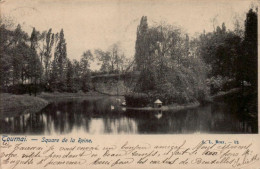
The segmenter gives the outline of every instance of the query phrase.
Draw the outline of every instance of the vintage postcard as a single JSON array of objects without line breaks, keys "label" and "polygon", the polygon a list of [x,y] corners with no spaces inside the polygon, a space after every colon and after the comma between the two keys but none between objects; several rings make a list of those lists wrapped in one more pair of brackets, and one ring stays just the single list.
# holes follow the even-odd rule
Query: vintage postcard
[{"label": "vintage postcard", "polygon": [[7,169],[42,168],[50,169],[69,168],[81,169],[90,168],[225,168],[241,168],[260,169],[260,146],[258,104],[258,1],[250,0],[89,0],[0,0],[0,7],[0,147],[0,168]]}]

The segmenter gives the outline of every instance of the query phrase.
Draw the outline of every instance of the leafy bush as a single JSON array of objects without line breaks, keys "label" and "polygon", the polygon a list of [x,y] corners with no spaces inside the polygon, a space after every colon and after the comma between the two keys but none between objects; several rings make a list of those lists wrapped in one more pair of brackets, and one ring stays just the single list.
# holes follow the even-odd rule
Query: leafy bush
[{"label": "leafy bush", "polygon": [[228,81],[224,83],[222,90],[225,91],[232,90],[230,89],[237,88],[239,86],[236,80],[234,79],[229,79]]},{"label": "leafy bush", "polygon": [[197,101],[198,101],[203,104],[204,103],[207,96],[207,93],[204,91],[206,90],[200,89],[198,91],[197,97]]},{"label": "leafy bush", "polygon": [[16,84],[18,85],[13,85],[8,87],[7,92],[9,92],[15,94],[24,94],[29,93],[30,95],[36,93],[34,92],[38,93],[44,91],[45,91],[45,85],[43,84],[37,84],[36,86],[33,84]]},{"label": "leafy bush", "polygon": [[125,95],[126,104],[127,106],[138,107],[142,107],[147,106],[150,102],[149,95],[144,93],[132,93]]},{"label": "leafy bush", "polygon": [[221,91],[227,91],[233,88],[237,87],[237,81],[236,83],[235,79],[231,79],[227,77],[223,77],[219,75],[218,76],[214,76],[208,79],[207,80],[207,84],[210,88],[210,92],[211,94],[215,94]]}]

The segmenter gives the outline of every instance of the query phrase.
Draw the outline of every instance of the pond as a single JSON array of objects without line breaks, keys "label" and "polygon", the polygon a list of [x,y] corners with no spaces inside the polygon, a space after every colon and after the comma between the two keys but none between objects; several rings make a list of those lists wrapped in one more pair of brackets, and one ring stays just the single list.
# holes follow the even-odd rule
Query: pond
[{"label": "pond", "polygon": [[207,104],[196,108],[177,111],[135,111],[126,109],[120,106],[123,98],[113,97],[98,97],[96,98],[64,99],[54,101],[42,110],[36,113],[23,114],[16,117],[11,117],[0,119],[0,132],[10,134],[25,134],[64,135],[73,133],[74,134],[205,134],[207,133],[214,134],[258,133],[257,120],[253,120],[240,112],[233,112],[233,108],[224,104]]}]

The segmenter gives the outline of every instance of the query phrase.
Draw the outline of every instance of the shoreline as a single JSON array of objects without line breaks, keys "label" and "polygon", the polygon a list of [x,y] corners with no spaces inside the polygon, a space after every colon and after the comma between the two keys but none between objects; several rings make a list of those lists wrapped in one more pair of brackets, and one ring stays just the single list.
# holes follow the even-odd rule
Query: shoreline
[{"label": "shoreline", "polygon": [[211,96],[209,96],[209,100],[213,102],[214,100],[215,102],[215,100],[228,95],[233,94],[240,92],[241,89],[239,88],[234,88],[227,91],[223,91],[219,92],[218,93]]},{"label": "shoreline", "polygon": [[49,101],[46,100],[41,98],[27,95],[15,95],[7,93],[1,93],[0,96],[0,119],[1,119],[9,117],[14,117],[23,114],[25,114],[33,112],[38,112],[40,111],[49,104]]},{"label": "shoreline", "polygon": [[40,111],[52,102],[70,99],[86,98],[97,99],[103,97],[108,97],[95,92],[79,93],[57,93],[59,92],[50,93],[42,92],[35,97],[34,95],[30,96],[29,94],[17,95],[9,93],[0,93],[0,119],[6,118],[9,117],[13,117],[24,114],[31,113],[35,113]]},{"label": "shoreline", "polygon": [[64,93],[55,92],[53,93],[43,92],[36,97],[38,97],[44,99],[48,101],[56,101],[57,99],[60,100],[72,99],[85,98],[92,98],[90,97],[94,98],[105,97],[109,97],[109,96],[101,94],[97,92],[89,91],[91,92],[82,93],[84,92],[80,93],[72,93],[62,92]]},{"label": "shoreline", "polygon": [[[58,101],[83,98],[81,99],[99,99],[105,97],[113,97],[115,96],[110,96],[94,91],[90,91],[85,93],[81,92],[75,93],[65,93],[67,92],[61,93],[57,92],[51,93],[43,92],[39,94],[35,97],[36,96],[29,96],[28,94],[20,95],[16,95],[8,93],[0,93],[0,119],[8,117],[12,117],[27,113],[31,113],[38,112],[47,106],[49,103]],[[187,109],[195,108],[201,105],[199,102],[195,102],[181,105],[175,104],[169,105],[165,105],[160,108],[146,107],[136,107],[120,106],[129,110],[133,110],[156,111],[168,111],[166,110],[177,111]],[[235,93],[240,89],[236,88],[229,91],[218,93],[218,94],[210,96],[205,100],[211,103],[215,102],[216,98],[223,97],[223,96]]]},{"label": "shoreline", "polygon": [[163,111],[170,110],[177,111],[186,109],[195,108],[201,105],[199,102],[195,102],[193,103],[182,105],[166,105],[161,107],[161,108],[145,107],[131,107],[123,106],[127,109],[132,110],[140,110],[155,111],[161,111],[159,110]]}]

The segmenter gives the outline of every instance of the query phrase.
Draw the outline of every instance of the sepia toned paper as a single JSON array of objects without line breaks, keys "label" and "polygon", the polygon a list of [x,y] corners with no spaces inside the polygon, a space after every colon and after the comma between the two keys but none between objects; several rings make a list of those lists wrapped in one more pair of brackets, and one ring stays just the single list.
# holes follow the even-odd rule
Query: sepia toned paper
[{"label": "sepia toned paper", "polygon": [[[169,168],[224,168],[228,169],[237,168],[260,169],[259,115],[255,117],[256,122],[241,122],[230,113],[224,111],[218,115],[218,111],[222,111],[222,104],[216,109],[210,107],[203,107],[198,111],[194,112],[198,105],[188,105],[191,111],[187,111],[180,106],[180,111],[174,111],[172,115],[166,106],[151,108],[156,114],[149,113],[145,110],[126,110],[120,107],[118,112],[117,101],[123,102],[122,95],[128,92],[128,88],[123,94],[119,93],[118,84],[95,86],[98,91],[103,86],[114,89],[113,93],[102,101],[103,97],[91,93],[87,96],[81,93],[74,98],[62,98],[62,92],[54,92],[50,102],[54,104],[42,110],[38,110],[33,113],[31,109],[21,113],[15,109],[15,104],[10,103],[12,111],[7,113],[1,110],[1,128],[0,168],[7,169],[40,168],[52,169],[65,168]],[[33,28],[40,32],[48,32],[50,28],[55,37],[63,28],[67,49],[67,59],[80,61],[83,55],[90,51],[95,55],[95,50],[107,51],[112,50],[115,43],[122,50],[116,51],[131,60],[121,67],[125,72],[128,66],[134,73],[134,68],[129,66],[136,54],[136,43],[138,27],[143,16],[147,17],[149,27],[155,26],[176,29],[180,29],[185,37],[189,36],[190,40],[197,38],[202,34],[215,31],[219,28],[223,30],[223,22],[228,31],[234,31],[236,21],[244,28],[247,11],[252,8],[257,9],[259,2],[246,0],[217,0],[213,1],[203,0],[139,0],[74,0],[19,0],[0,0],[0,15],[5,24],[10,23],[10,29],[15,29],[19,23],[22,29],[31,36]],[[102,63],[95,60],[88,66],[92,72],[99,72]],[[12,96],[2,91],[1,100]],[[50,51],[53,60],[55,53],[55,46]],[[46,94],[37,97],[41,99],[51,97]],[[100,74],[94,76],[99,80]],[[89,102],[84,97],[91,98]],[[62,87],[57,85],[57,89]],[[53,97],[56,93],[58,97]]]}]

